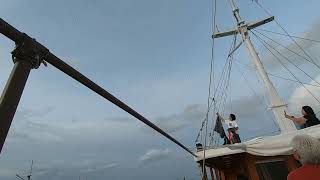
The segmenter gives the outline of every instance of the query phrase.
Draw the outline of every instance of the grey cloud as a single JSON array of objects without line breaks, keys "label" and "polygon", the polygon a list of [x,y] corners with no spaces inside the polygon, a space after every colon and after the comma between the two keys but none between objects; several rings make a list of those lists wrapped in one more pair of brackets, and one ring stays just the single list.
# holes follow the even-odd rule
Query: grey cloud
[{"label": "grey cloud", "polygon": [[[289,51],[283,47],[267,39],[260,34],[256,33],[258,35],[262,38],[268,41],[268,43],[275,47],[282,54],[286,57],[290,59],[293,63],[297,65],[309,63],[311,65],[314,66],[308,62],[302,57],[308,58],[294,42],[290,41],[292,43],[288,44],[284,44],[282,43],[282,39],[275,39],[277,42],[283,45],[287,48],[301,55],[301,57],[298,56]],[[295,39],[298,44],[310,55],[315,62],[315,63],[320,64],[319,54],[319,51],[320,45],[317,43],[305,40],[297,39]],[[262,58],[262,60],[267,69],[273,69],[271,70],[279,69],[281,66],[278,61],[278,60],[275,59],[273,55],[271,55],[267,49],[263,47]],[[320,34],[318,33],[320,30],[320,20],[316,22],[311,26],[311,27],[306,30],[302,36],[309,39],[320,40]],[[288,61],[285,60],[275,52],[276,55],[280,57],[283,62],[284,63],[288,64]],[[261,31],[260,32],[270,37],[270,33],[269,33]]]},{"label": "grey cloud", "polygon": [[[257,130],[260,130],[266,126],[274,127],[274,123],[272,119],[273,115],[271,111],[267,109],[268,105],[262,94],[256,96],[248,96],[233,100],[231,105],[229,104],[226,105],[226,110],[224,116],[228,116],[228,114],[233,113],[237,116],[239,120],[239,124],[242,125],[242,130],[250,132]],[[204,105],[194,104],[186,107],[182,112],[174,114],[156,118],[155,124],[164,130],[169,133],[173,133],[181,131],[189,127],[196,127],[196,129],[201,126],[201,122],[204,120],[206,112],[206,108]],[[253,124],[251,123],[258,119],[259,119],[260,124],[263,124],[263,126],[248,126],[248,124]],[[149,129],[144,129],[148,132],[154,133],[154,131],[148,128]],[[210,115],[213,114],[211,109]],[[212,119],[211,115],[209,118]],[[229,108],[232,107],[232,109]],[[212,123],[212,121],[209,122]]]},{"label": "grey cloud", "polygon": [[[226,110],[231,113],[229,113],[227,114],[233,113],[240,117],[244,119],[255,117],[262,112],[266,111],[267,103],[264,99],[262,95],[258,95],[260,96],[251,96],[245,97],[232,101],[232,113],[230,109]],[[227,105],[227,107],[230,107],[230,105]]]},{"label": "grey cloud", "polygon": [[35,162],[33,171],[33,175],[35,179],[57,179],[68,176],[72,177],[82,176],[94,173],[103,172],[107,171],[107,170],[115,168],[119,166],[119,164],[114,162],[112,163],[107,163],[100,160],[88,160],[84,159],[86,160],[80,160],[80,162],[75,163],[62,160],[56,161],[58,160],[53,160],[49,162]]},{"label": "grey cloud", "polygon": [[[316,112],[318,112],[320,107],[320,105],[318,101],[302,86],[298,86],[300,87],[297,87],[290,97],[289,102],[289,108],[291,112],[301,115],[300,110],[302,106],[307,105],[311,106]],[[307,86],[308,90],[316,97],[319,99],[320,97],[320,92],[318,87],[311,86]],[[318,75],[318,77],[314,79],[319,82],[320,78],[320,75]],[[309,82],[312,83],[314,83],[314,81]]]},{"label": "grey cloud", "polygon": [[120,165],[116,163],[109,163],[111,164],[99,165],[94,165],[87,168],[88,169],[81,170],[82,173],[89,173],[101,171],[105,171],[116,167]]},{"label": "grey cloud", "polygon": [[156,118],[156,120],[155,124],[156,124],[167,132],[171,133],[185,128],[192,125],[198,125],[203,120],[205,113],[205,107],[201,105],[197,104],[193,104],[186,107],[182,112],[175,114]]},{"label": "grey cloud", "polygon": [[[171,133],[179,131],[190,126],[200,127],[201,123],[205,117],[206,107],[203,105],[193,104],[195,105],[190,105],[185,108],[182,112],[175,114],[157,118],[155,124],[156,124],[167,132]],[[267,103],[262,95],[257,96],[251,96],[245,97],[238,99],[233,100],[231,106],[228,104],[225,106],[227,107],[225,116],[226,116],[230,113],[234,113],[243,121],[249,121],[257,118],[261,118],[261,114],[264,118],[271,117],[265,113],[270,114],[272,112],[267,112]],[[232,107],[232,110],[229,108],[228,107]]]},{"label": "grey cloud", "polygon": [[104,118],[105,121],[110,121],[118,123],[128,123],[135,122],[135,119],[132,117],[112,117],[110,118],[109,116],[108,118]]},{"label": "grey cloud", "polygon": [[170,150],[168,149],[163,149],[165,150],[159,149],[152,149],[150,150],[149,150],[143,155],[138,159],[141,163],[146,164],[156,161],[157,161],[169,158],[170,156]]},{"label": "grey cloud", "polygon": [[39,109],[30,109],[22,108],[22,109],[17,111],[15,115],[15,120],[18,121],[28,120],[37,118],[41,118],[47,115],[53,111],[54,111],[55,108],[53,107],[45,107],[47,108]]}]

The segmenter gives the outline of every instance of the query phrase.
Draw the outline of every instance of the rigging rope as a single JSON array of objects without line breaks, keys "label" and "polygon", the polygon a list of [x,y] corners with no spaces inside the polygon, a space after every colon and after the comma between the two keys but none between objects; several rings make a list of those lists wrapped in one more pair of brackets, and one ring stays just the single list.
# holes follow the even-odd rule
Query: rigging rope
[{"label": "rigging rope", "polygon": [[284,48],[298,56],[304,59],[310,63],[314,65],[319,69],[320,69],[320,66],[316,65],[318,64],[315,64],[307,58],[294,51],[280,43],[271,38],[264,34],[254,29],[252,30],[258,33],[271,41]]},{"label": "rigging rope", "polygon": [[[228,58],[226,62],[225,62],[223,70],[221,74],[217,85],[214,90],[214,98],[209,98],[212,100],[210,104],[209,108],[206,113],[205,116],[204,121],[203,119],[202,124],[199,131],[195,142],[198,142],[199,138],[200,137],[202,136],[202,132],[205,124],[206,118],[209,113],[209,112],[213,105],[215,110],[216,108],[216,98],[219,94],[219,98],[220,96],[219,92],[225,92],[223,91],[219,91],[219,89],[222,89],[224,82],[225,82],[228,65]],[[201,141],[199,142],[202,142],[202,138]],[[231,52],[231,49],[230,50]]]},{"label": "rigging rope", "polygon": [[[232,61],[232,57],[234,56],[228,56],[225,63],[224,72],[220,78],[221,82],[220,86],[217,87],[215,92],[218,94],[215,94],[215,98],[220,101],[219,102],[217,109],[218,111],[223,109],[220,108],[223,108],[223,101],[226,95],[226,91],[228,87],[229,81],[229,77],[228,79],[231,70],[231,66],[230,61]],[[235,39],[233,39],[233,40],[230,47],[228,55],[232,51],[234,47],[234,43]],[[219,97],[217,98],[216,98],[217,96]],[[220,92],[219,90],[220,87]]]},{"label": "rigging rope", "polygon": [[[260,42],[278,61],[295,79],[300,83],[303,88],[307,90],[310,95],[320,104],[320,100],[303,84],[294,74],[294,73],[291,72],[289,68],[285,66],[285,64],[281,61],[279,57],[274,54],[269,48],[267,45],[271,46],[268,43],[262,39],[257,35],[253,32],[251,31],[254,35]],[[272,46],[271,47],[272,49]]]},{"label": "rigging rope", "polygon": [[[282,76],[267,72],[266,73],[270,76],[275,77],[280,79],[288,81],[293,82],[299,83],[300,82],[293,79],[291,79],[284,77],[282,77]],[[253,70],[255,69],[247,65],[239,63],[238,61],[234,61],[243,67],[251,71],[255,71]],[[320,87],[319,85],[312,84],[303,82],[303,84],[316,87]]]},{"label": "rigging rope", "polygon": [[269,30],[259,28],[255,28],[255,30],[263,31],[275,34],[284,36],[288,37],[297,38],[295,39],[300,39],[313,42],[318,43],[320,43],[320,41],[318,40],[311,39],[309,38],[301,37],[290,35],[285,34]]},{"label": "rigging rope", "polygon": [[[276,75],[269,73],[267,73],[268,75],[281,79],[293,82],[299,83],[300,82],[292,79],[286,78]],[[307,83],[301,82],[305,85],[307,85],[316,87],[320,87],[319,85],[309,84],[311,83]]]},{"label": "rigging rope", "polygon": [[[206,172],[205,161],[206,150],[207,142],[208,124],[209,114],[211,103],[210,104],[211,98],[211,88],[212,82],[214,79],[214,54],[215,40],[216,39],[212,38],[211,58],[210,66],[210,70],[209,85],[208,92],[207,109],[205,125],[206,126],[205,135],[203,154],[202,169],[202,179],[206,179],[203,177],[207,174],[204,173]],[[216,14],[217,0],[213,0],[215,1],[212,1],[212,30],[211,30],[213,35],[215,33],[216,21]],[[212,101],[215,103],[214,98]]]},{"label": "rigging rope", "polygon": [[[294,42],[299,49],[312,61],[314,65],[318,66],[317,63],[315,63],[314,59],[300,46],[297,42],[288,32],[280,23],[277,19],[274,19],[274,21],[282,30],[292,41],[293,42]],[[272,14],[257,1],[254,2],[264,11],[269,15],[272,16]]]},{"label": "rigging rope", "polygon": [[[261,99],[257,92],[254,89],[249,83],[249,81],[246,77],[244,72],[241,72],[238,68],[238,70],[242,76],[244,80],[245,83],[252,92],[254,97],[255,96],[258,99],[259,103],[265,107],[265,111],[264,111],[266,114],[266,116],[269,116],[272,121],[277,129],[277,133],[278,131],[279,133],[280,129],[276,122],[275,123],[275,119],[269,115],[267,111],[268,107],[267,104],[263,101],[265,101],[265,99]],[[234,61],[238,63],[240,62]]]},{"label": "rigging rope", "polygon": [[[232,61],[233,56],[230,56],[228,55],[222,72],[220,78],[218,85],[215,90],[214,97],[215,100],[218,101],[218,105],[214,107],[213,116],[214,117],[216,111],[217,112],[224,111],[225,108],[228,91],[228,90],[230,83],[230,75],[231,71]],[[215,123],[214,118],[211,119],[213,120],[212,124],[212,127],[210,133],[212,134],[209,143],[210,146],[213,142],[214,134],[214,129]],[[232,42],[230,47],[229,52],[231,52],[235,46],[235,39],[237,38],[233,38],[233,42]],[[215,144],[213,145],[218,145],[216,144]]]},{"label": "rigging rope", "polygon": [[[313,81],[317,83],[319,86],[320,84],[320,83],[314,79],[313,78],[312,76],[307,73],[297,65],[290,60],[289,58],[284,55],[279,51],[267,42],[260,37],[259,38],[263,40],[263,42],[273,49],[275,51],[282,57],[286,60],[291,64],[294,66],[307,76]],[[251,32],[253,33],[252,30]]]}]

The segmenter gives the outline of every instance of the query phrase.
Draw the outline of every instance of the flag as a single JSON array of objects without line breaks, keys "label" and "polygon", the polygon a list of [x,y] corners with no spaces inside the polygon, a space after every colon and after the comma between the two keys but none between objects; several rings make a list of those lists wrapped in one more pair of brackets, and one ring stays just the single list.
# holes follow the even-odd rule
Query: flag
[{"label": "flag", "polygon": [[219,133],[221,138],[227,137],[226,136],[221,120],[219,116],[218,116],[216,120],[216,121],[214,129],[215,132]]}]

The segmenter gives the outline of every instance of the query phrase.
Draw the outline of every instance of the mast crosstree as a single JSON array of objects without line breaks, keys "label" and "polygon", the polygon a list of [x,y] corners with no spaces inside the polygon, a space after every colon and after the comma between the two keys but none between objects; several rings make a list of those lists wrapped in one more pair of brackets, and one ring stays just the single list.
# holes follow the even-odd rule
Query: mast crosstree
[{"label": "mast crosstree", "polygon": [[282,133],[284,133],[297,130],[293,122],[288,120],[284,116],[284,112],[287,108],[287,104],[281,99],[276,90],[273,84],[270,80],[268,75],[264,68],[264,67],[250,39],[249,30],[260,26],[270,22],[274,20],[274,16],[264,19],[251,23],[247,23],[243,20],[241,18],[239,10],[234,0],[229,0],[234,16],[237,22],[237,27],[233,29],[223,32],[214,33],[213,38],[218,38],[237,34],[241,34],[242,40],[245,44],[247,48],[252,61],[257,71],[265,86],[267,92],[270,105],[270,108],[273,112],[275,116],[278,125]]}]

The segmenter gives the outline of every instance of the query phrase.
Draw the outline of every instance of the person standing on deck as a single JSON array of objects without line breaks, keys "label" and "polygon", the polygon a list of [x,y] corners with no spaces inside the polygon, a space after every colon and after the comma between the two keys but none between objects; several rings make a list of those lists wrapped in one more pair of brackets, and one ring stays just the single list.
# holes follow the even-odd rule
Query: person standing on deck
[{"label": "person standing on deck", "polygon": [[295,159],[299,161],[302,165],[301,167],[289,173],[287,180],[320,180],[320,141],[313,137],[308,135],[296,135],[292,140],[290,144],[291,144],[293,151],[293,155]]},{"label": "person standing on deck", "polygon": [[239,127],[236,121],[234,120],[236,120],[236,116],[234,114],[230,114],[229,117],[229,119],[225,119],[221,116],[220,115],[218,112],[217,115],[223,122],[227,124],[228,130],[228,138],[231,144],[236,143],[240,143],[241,141],[240,137],[237,132],[239,128]]},{"label": "person standing on deck", "polygon": [[303,116],[301,117],[297,117],[291,116],[286,113],[286,111],[284,111],[284,114],[286,118],[291,120],[296,123],[303,126],[301,127],[304,128],[305,128],[320,124],[320,122],[313,110],[310,106],[303,106],[301,110],[301,112]]}]

